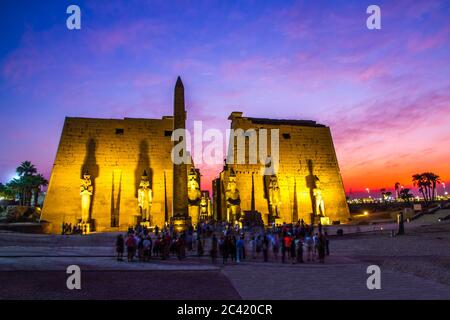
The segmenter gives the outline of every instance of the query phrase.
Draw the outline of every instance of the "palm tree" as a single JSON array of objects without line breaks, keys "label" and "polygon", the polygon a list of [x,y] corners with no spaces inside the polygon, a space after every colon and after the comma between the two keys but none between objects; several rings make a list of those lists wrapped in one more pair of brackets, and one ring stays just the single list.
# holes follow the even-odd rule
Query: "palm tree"
[{"label": "palm tree", "polygon": [[386,201],[392,196],[392,192],[388,191],[385,193],[385,199]]},{"label": "palm tree", "polygon": [[37,170],[33,164],[29,161],[24,161],[16,170],[19,177],[11,180],[7,185],[7,186],[15,195],[19,195],[19,199],[20,205],[25,206],[32,206],[31,201],[34,194],[34,201],[33,205],[37,205],[37,199],[41,191],[41,187],[48,185],[48,182],[41,174],[37,173]]},{"label": "palm tree", "polygon": [[21,163],[19,167],[16,168],[16,171],[19,176],[20,177],[25,176],[29,176],[33,175],[37,173],[37,170],[33,164],[29,161],[25,161]]},{"label": "palm tree", "polygon": [[25,205],[25,191],[26,187],[24,182],[22,178],[15,178],[8,182],[6,186],[16,195],[19,195],[19,204],[21,205]]},{"label": "palm tree", "polygon": [[413,184],[418,187],[424,198],[426,204],[435,200],[436,196],[436,188],[437,184],[441,182],[440,178],[437,174],[430,172],[425,172],[420,174],[415,174],[412,176]]},{"label": "palm tree", "polygon": [[47,186],[48,185],[48,181],[44,178],[42,174],[38,174],[33,176],[32,175],[31,188],[33,196],[34,202],[32,205],[35,206],[38,204],[38,198],[41,191],[41,187]]},{"label": "palm tree", "polygon": [[428,205],[428,191],[429,183],[426,178],[423,174],[414,174],[412,177],[413,185],[418,187],[419,190],[422,194],[426,205]]},{"label": "palm tree", "polygon": [[425,172],[423,174],[427,180],[431,187],[429,190],[430,194],[431,192],[430,197],[431,201],[434,201],[436,198],[436,190],[437,184],[441,182],[440,177],[437,175],[431,172]]},{"label": "palm tree", "polygon": [[413,196],[414,195],[410,193],[410,189],[408,188],[403,188],[399,193],[399,197],[405,201],[409,204],[410,202],[410,200]]},{"label": "palm tree", "polygon": [[7,200],[11,200],[14,199],[14,191],[6,185],[0,183],[0,197]]},{"label": "palm tree", "polygon": [[381,189],[380,190],[380,191],[382,199],[385,199],[386,190],[387,189],[383,188]]}]

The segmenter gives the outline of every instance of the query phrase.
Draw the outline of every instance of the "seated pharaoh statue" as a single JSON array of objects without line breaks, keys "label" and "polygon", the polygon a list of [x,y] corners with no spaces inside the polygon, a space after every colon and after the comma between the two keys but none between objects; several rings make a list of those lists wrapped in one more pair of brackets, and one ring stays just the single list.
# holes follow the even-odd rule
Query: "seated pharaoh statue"
[{"label": "seated pharaoh statue", "polygon": [[81,198],[81,223],[84,224],[88,223],[90,220],[90,209],[91,199],[93,192],[93,187],[91,181],[90,175],[86,172],[81,180],[80,194]]},{"label": "seated pharaoh statue", "polygon": [[190,172],[188,176],[188,199],[189,205],[193,205],[198,206],[200,205],[201,195],[200,187],[197,178],[197,173],[194,168],[191,168]]},{"label": "seated pharaoh statue", "polygon": [[232,170],[228,179],[227,187],[225,193],[227,213],[227,221],[231,222],[238,219],[240,214],[240,196],[239,191],[236,184],[236,176],[233,170]]},{"label": "seated pharaoh statue", "polygon": [[320,182],[318,177],[316,176],[315,186],[313,190],[313,194],[314,198],[315,206],[314,205],[315,211],[315,215],[319,216],[320,217],[325,217],[325,213],[324,202],[322,194],[322,191],[320,187]]},{"label": "seated pharaoh statue", "polygon": [[141,215],[142,221],[149,221],[150,223],[150,214],[152,202],[152,191],[150,187],[150,183],[149,178],[146,171],[143,172],[145,173],[141,176],[141,180],[139,185],[138,194],[138,205],[140,209],[140,213]]},{"label": "seated pharaoh statue", "polygon": [[277,218],[279,217],[280,207],[281,206],[280,189],[278,183],[278,179],[276,175],[271,175],[269,179],[268,191],[269,193],[269,206],[270,212],[273,216],[273,217]]}]

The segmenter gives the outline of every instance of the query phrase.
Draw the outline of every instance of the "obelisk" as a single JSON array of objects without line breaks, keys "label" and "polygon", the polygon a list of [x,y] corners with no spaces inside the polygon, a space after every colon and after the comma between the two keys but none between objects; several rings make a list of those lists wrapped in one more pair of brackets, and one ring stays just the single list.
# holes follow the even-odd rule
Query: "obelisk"
[{"label": "obelisk", "polygon": [[[190,223],[188,212],[187,176],[187,166],[185,161],[179,164],[173,163],[173,216],[172,220],[175,230],[180,231],[185,230]],[[175,87],[174,94],[174,125],[173,127],[174,131],[178,129],[185,130],[186,113],[185,109],[184,92],[184,87],[180,77],[178,77]],[[181,147],[182,152],[179,156],[186,160],[186,146],[185,133],[179,141],[174,141],[174,147],[176,146]],[[177,144],[183,144],[180,146]]]}]

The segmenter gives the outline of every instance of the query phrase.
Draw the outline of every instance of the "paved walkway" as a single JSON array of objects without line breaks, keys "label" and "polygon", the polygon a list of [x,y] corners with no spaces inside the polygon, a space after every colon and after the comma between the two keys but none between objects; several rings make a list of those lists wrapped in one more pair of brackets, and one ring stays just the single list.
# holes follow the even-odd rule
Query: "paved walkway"
[{"label": "paved walkway", "polygon": [[450,287],[433,281],[420,278],[410,274],[381,269],[381,290],[368,290],[366,283],[368,276],[366,272],[368,264],[345,264],[329,266],[305,265],[297,265],[289,267],[269,266],[260,265],[251,269],[243,266],[224,268],[223,273],[228,277],[243,299],[278,299],[282,300],[295,299],[317,299],[321,300],[332,299],[450,299]]},{"label": "paved walkway", "polygon": [[199,272],[185,271],[165,271],[82,271],[81,284],[81,290],[68,290],[66,286],[67,273],[58,271],[26,271],[0,272],[0,299],[95,299],[108,300],[121,299],[128,300],[137,299],[141,300],[154,299],[167,300],[171,299],[188,300],[208,300],[212,299],[216,300],[241,299],[240,295],[225,276],[219,271],[203,271]]},{"label": "paved walkway", "polygon": [[[264,263],[260,259],[249,259],[238,265],[234,264],[222,265],[219,258],[217,264],[212,265],[208,257],[189,257],[182,261],[172,258],[166,261],[154,260],[148,263],[137,262],[131,263],[119,262],[114,259],[114,234],[94,234],[84,237],[79,236],[35,235],[0,232],[0,299],[208,299],[423,299],[450,299],[450,221],[436,223],[430,217],[431,221],[418,221],[414,228],[407,227],[407,235],[392,238],[388,231],[347,235],[331,238],[331,254],[324,265],[316,263],[295,264],[275,262]],[[66,288],[66,267],[73,264],[80,265],[82,272],[82,291],[71,291]],[[381,269],[381,290],[367,290],[367,265],[378,264]]]}]

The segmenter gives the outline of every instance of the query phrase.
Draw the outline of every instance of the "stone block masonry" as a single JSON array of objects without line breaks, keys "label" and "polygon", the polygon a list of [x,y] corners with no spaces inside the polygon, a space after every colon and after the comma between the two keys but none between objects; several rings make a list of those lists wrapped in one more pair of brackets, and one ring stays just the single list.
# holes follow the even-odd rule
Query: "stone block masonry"
[{"label": "stone block masonry", "polygon": [[[304,219],[305,223],[309,223],[314,205],[312,194],[314,179],[318,178],[324,201],[325,211],[331,222],[335,221],[346,222],[350,216],[339,167],[332,139],[330,128],[312,121],[300,120],[283,120],[243,117],[241,112],[234,112],[230,115],[231,129],[256,130],[258,135],[260,129],[279,129],[279,166],[277,175],[281,198],[280,219],[284,222],[289,223]],[[264,223],[268,223],[269,206],[264,183],[264,176],[260,175],[263,168],[258,157],[257,164],[248,164],[248,140],[246,143],[245,164],[236,164],[237,138],[234,142],[234,163],[227,166],[220,176],[221,182],[218,187],[223,190],[215,192],[222,195],[220,203],[215,205],[220,207],[218,215],[225,216],[224,188],[227,184],[228,171],[233,169],[235,173],[241,201],[241,210],[251,210],[252,194],[252,177],[253,175],[255,209],[262,214]],[[268,153],[270,156],[270,135],[268,135]]]},{"label": "stone block masonry", "polygon": [[145,169],[149,175],[154,198],[151,210],[152,223],[161,227],[172,212],[172,163],[171,158],[173,121],[173,117],[164,117],[160,119],[135,119],[131,118],[115,119],[66,118],[51,176],[41,218],[52,223],[52,232],[59,233],[63,222],[76,224],[81,216],[80,180],[84,172],[88,172],[91,176],[94,192],[91,202],[90,217],[94,220],[97,231],[125,230],[136,222],[136,218],[139,214],[137,195],[139,183]]}]

